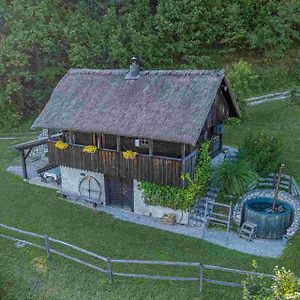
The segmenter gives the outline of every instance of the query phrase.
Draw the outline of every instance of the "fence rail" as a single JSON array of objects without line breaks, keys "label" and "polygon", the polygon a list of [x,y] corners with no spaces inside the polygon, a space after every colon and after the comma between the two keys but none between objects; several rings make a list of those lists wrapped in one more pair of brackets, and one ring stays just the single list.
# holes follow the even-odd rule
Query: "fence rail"
[{"label": "fence rail", "polygon": [[[44,241],[44,245],[39,244],[0,233],[0,237],[11,240],[18,243],[44,250],[49,258],[54,254],[60,256],[77,263],[84,265],[108,276],[109,281],[111,284],[113,280],[113,276],[132,278],[138,278],[158,280],[181,281],[187,281],[198,282],[198,286],[200,293],[203,289],[203,282],[231,287],[243,287],[242,283],[223,281],[204,277],[204,271],[207,270],[218,271],[222,272],[255,276],[272,278],[276,277],[274,275],[222,267],[218,266],[202,264],[201,262],[178,262],[168,261],[146,260],[139,260],[133,259],[129,260],[121,259],[114,259],[96,254],[80,247],[70,244],[48,236],[31,232],[8,226],[4,224],[0,224],[0,228],[29,236],[35,238],[40,239]],[[171,266],[196,268],[198,272],[198,277],[184,277],[174,276],[156,275],[118,272],[113,271],[113,264],[139,264],[148,265]],[[65,246],[79,252],[98,259],[106,263],[106,268],[100,267],[52,248],[53,243]]]},{"label": "fence rail", "polygon": [[300,96],[300,89],[294,89],[296,90],[291,90],[283,92],[277,93],[254,97],[246,99],[246,103],[249,105],[257,105],[268,102],[279,100],[286,99],[292,96],[292,94],[293,94],[298,97]]},{"label": "fence rail", "polygon": [[[286,174],[282,174],[281,177],[279,186],[279,190],[284,191],[296,196],[300,194],[300,188],[295,179],[291,176]],[[267,177],[261,178],[260,178],[256,181],[250,184],[249,188],[250,190],[257,189],[273,189],[276,187],[276,183],[278,178],[278,174],[270,173]]]}]

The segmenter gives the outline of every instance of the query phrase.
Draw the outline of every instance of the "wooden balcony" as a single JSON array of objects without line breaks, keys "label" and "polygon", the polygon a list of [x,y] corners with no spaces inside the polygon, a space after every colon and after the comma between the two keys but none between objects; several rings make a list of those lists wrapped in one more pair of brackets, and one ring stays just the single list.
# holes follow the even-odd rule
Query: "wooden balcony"
[{"label": "wooden balcony", "polygon": [[108,175],[125,178],[135,179],[139,181],[147,181],[159,184],[175,186],[179,186],[182,184],[181,175],[187,173],[193,176],[194,172],[197,152],[193,152],[184,159],[170,158],[169,157],[151,156],[142,154],[138,154],[135,159],[124,159],[121,151],[103,149],[97,150],[94,154],[84,153],[82,150],[82,146],[74,145],[70,145],[66,150],[60,150],[54,147],[55,142],[48,141],[49,159],[49,163],[72,168],[102,173]]}]

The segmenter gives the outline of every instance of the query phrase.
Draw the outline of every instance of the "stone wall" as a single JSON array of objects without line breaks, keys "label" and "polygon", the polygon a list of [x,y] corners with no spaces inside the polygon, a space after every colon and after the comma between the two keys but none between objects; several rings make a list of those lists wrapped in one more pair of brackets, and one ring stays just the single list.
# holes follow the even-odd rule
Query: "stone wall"
[{"label": "stone wall", "polygon": [[138,214],[150,216],[158,218],[162,217],[165,214],[174,213],[176,217],[177,223],[184,224],[188,224],[188,213],[186,212],[182,213],[180,210],[176,210],[164,207],[149,205],[145,204],[144,198],[143,191],[139,190],[138,187],[138,181],[134,180],[134,212]]},{"label": "stone wall", "polygon": [[[101,202],[105,205],[105,190],[104,175],[100,173],[96,173],[88,171],[82,170],[66,167],[61,167],[62,189],[62,191],[74,194],[80,194],[79,191],[79,186],[80,182],[84,176],[92,176],[96,178],[100,185],[101,196],[100,201]],[[91,180],[91,188],[93,188],[93,183]]]}]

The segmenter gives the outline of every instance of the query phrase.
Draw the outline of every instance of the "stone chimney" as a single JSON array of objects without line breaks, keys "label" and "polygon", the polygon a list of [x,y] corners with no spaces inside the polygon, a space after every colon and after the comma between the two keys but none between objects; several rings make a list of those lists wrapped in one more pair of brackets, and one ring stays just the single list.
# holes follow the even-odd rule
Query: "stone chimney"
[{"label": "stone chimney", "polygon": [[131,63],[129,71],[125,77],[125,79],[130,80],[135,80],[139,78],[139,70],[138,59],[136,57],[132,57],[131,59]]}]

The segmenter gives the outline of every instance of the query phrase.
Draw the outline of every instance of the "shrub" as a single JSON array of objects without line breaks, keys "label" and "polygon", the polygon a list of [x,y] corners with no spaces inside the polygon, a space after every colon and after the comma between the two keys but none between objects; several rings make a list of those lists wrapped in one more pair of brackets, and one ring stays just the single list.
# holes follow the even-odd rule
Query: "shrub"
[{"label": "shrub", "polygon": [[237,100],[237,103],[242,114],[242,117],[244,113],[245,115],[245,109],[246,103],[244,99],[252,94],[251,93],[251,83],[255,78],[256,77],[253,73],[249,64],[241,59],[238,63],[233,66],[233,68],[228,71],[228,76],[235,95]]},{"label": "shrub", "polygon": [[294,89],[290,91],[290,97],[288,103],[289,106],[296,105],[300,105],[300,92],[298,92],[298,91]]},{"label": "shrub", "polygon": [[[244,282],[243,297],[244,300],[275,300],[279,299],[286,300],[300,300],[300,280],[290,271],[283,268],[275,267],[275,276],[274,280],[270,289],[262,276],[261,277],[253,276],[248,276],[247,280]],[[253,264],[254,268],[255,272],[257,267],[255,260]]]},{"label": "shrub", "polygon": [[11,106],[7,105],[1,105],[0,108],[0,130],[5,131],[9,131],[9,129],[16,127],[20,124],[20,119],[21,119],[19,114],[15,108]]},{"label": "shrub", "polygon": [[274,136],[262,131],[256,131],[247,135],[242,144],[239,150],[239,158],[244,160],[250,163],[256,171],[262,176],[264,176],[272,172],[276,172],[278,167],[283,159],[283,143],[281,138],[277,136]]},{"label": "shrub", "polygon": [[213,177],[213,184],[219,188],[220,190],[219,198],[221,198],[223,202],[229,202],[229,199],[232,199],[233,201],[237,201],[239,197],[246,193],[249,185],[251,183],[257,178],[257,174],[246,161],[240,160],[232,161],[234,160],[227,160],[222,163],[216,170]]}]

